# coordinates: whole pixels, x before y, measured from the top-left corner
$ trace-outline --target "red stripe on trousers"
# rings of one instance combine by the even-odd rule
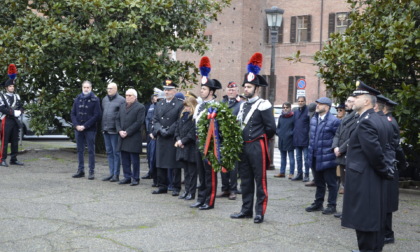
[[[265,196],[263,203],[262,211],[262,215],[264,215],[267,207],[268,198],[267,183],[266,173],[267,159],[267,154],[268,154],[266,149],[267,147],[265,139],[261,139],[260,142],[260,144],[262,152],[262,185]]]
[[[209,206],[214,206],[214,204],[216,193],[216,182],[215,184],[216,178],[216,174],[212,167],[211,170],[211,183],[212,185],[210,197]]]
[[[1,133],[1,145],[0,160],[3,160],[3,151],[5,147],[7,152],[7,146],[4,146],[5,131],[6,117],[4,117],[1,121],[1,126],[2,130]]]

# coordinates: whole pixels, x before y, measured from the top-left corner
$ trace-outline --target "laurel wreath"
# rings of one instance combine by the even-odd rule
[[[216,118],[218,122],[221,146],[220,150],[221,156],[220,164],[214,153],[214,149],[213,138],[211,141],[207,155],[203,155],[203,159],[207,159],[211,164],[214,171],[219,173],[224,168],[229,171],[235,169],[235,162],[239,160],[239,155],[242,150],[242,131],[236,117],[228,107],[227,103],[210,103],[206,105],[206,111],[208,111],[208,107],[217,108],[217,114]],[[197,124],[197,131],[199,143],[199,148],[202,154],[204,151],[210,121],[207,117],[207,113],[203,113]]]

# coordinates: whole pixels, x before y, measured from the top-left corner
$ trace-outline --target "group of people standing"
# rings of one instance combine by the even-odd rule
[[[378,91],[360,81],[356,81],[357,88],[347,99],[345,103],[336,108],[342,110],[335,116],[330,113],[332,102],[328,97],[322,97],[316,100],[315,113],[306,112],[305,97],[298,97],[299,108],[292,112],[290,102],[283,103],[283,112],[279,118],[276,132],[279,137],[279,147],[282,156],[280,173],[274,177],[285,177],[286,156],[289,156],[290,170],[289,178],[293,180],[302,180],[302,170],[298,168],[298,174],[293,179],[294,165],[294,148],[296,148],[296,159],[301,163],[301,151],[308,154],[305,158],[305,166],[311,168],[316,189],[314,202],[306,208],[307,212],[321,211],[326,215],[334,214],[335,217],[342,219],[342,226],[356,229],[359,249],[353,251],[381,251],[384,245],[395,241],[392,226],[392,212],[398,211],[398,170],[395,163],[406,164],[404,154],[400,145],[399,128],[396,120],[392,116],[393,107],[398,104],[383,96]],[[343,213],[337,213],[336,208],[337,195],[339,191],[344,194]],[[328,192],[327,207],[323,205],[327,188]],[[309,181],[307,167],[303,179]],[[343,188],[339,189],[340,181]],[[295,147],[298,142],[301,146]]]

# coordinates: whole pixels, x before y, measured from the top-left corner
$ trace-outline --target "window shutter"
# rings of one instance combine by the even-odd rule
[[[290,43],[296,43],[296,16],[292,16],[291,19],[290,37]]]
[[[294,86],[295,80],[294,76],[289,76],[288,94],[288,99],[286,99],[290,102],[293,102],[294,98],[293,95],[294,97]]]
[[[330,38],[330,35],[335,32],[335,13],[330,13],[329,16],[328,32],[328,38]]]
[[[283,26],[284,22],[282,22],[282,23],[278,30],[278,43],[281,44],[283,43]]]
[[[307,34],[307,41],[310,42],[311,42],[311,15],[306,16],[308,17],[308,21]]]

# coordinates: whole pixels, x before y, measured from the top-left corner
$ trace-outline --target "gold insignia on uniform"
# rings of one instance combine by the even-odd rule
[[[168,86],[173,82],[171,80],[167,80],[165,81],[166,85],[167,86]]]
[[[356,88],[360,85],[360,81],[356,81]]]

